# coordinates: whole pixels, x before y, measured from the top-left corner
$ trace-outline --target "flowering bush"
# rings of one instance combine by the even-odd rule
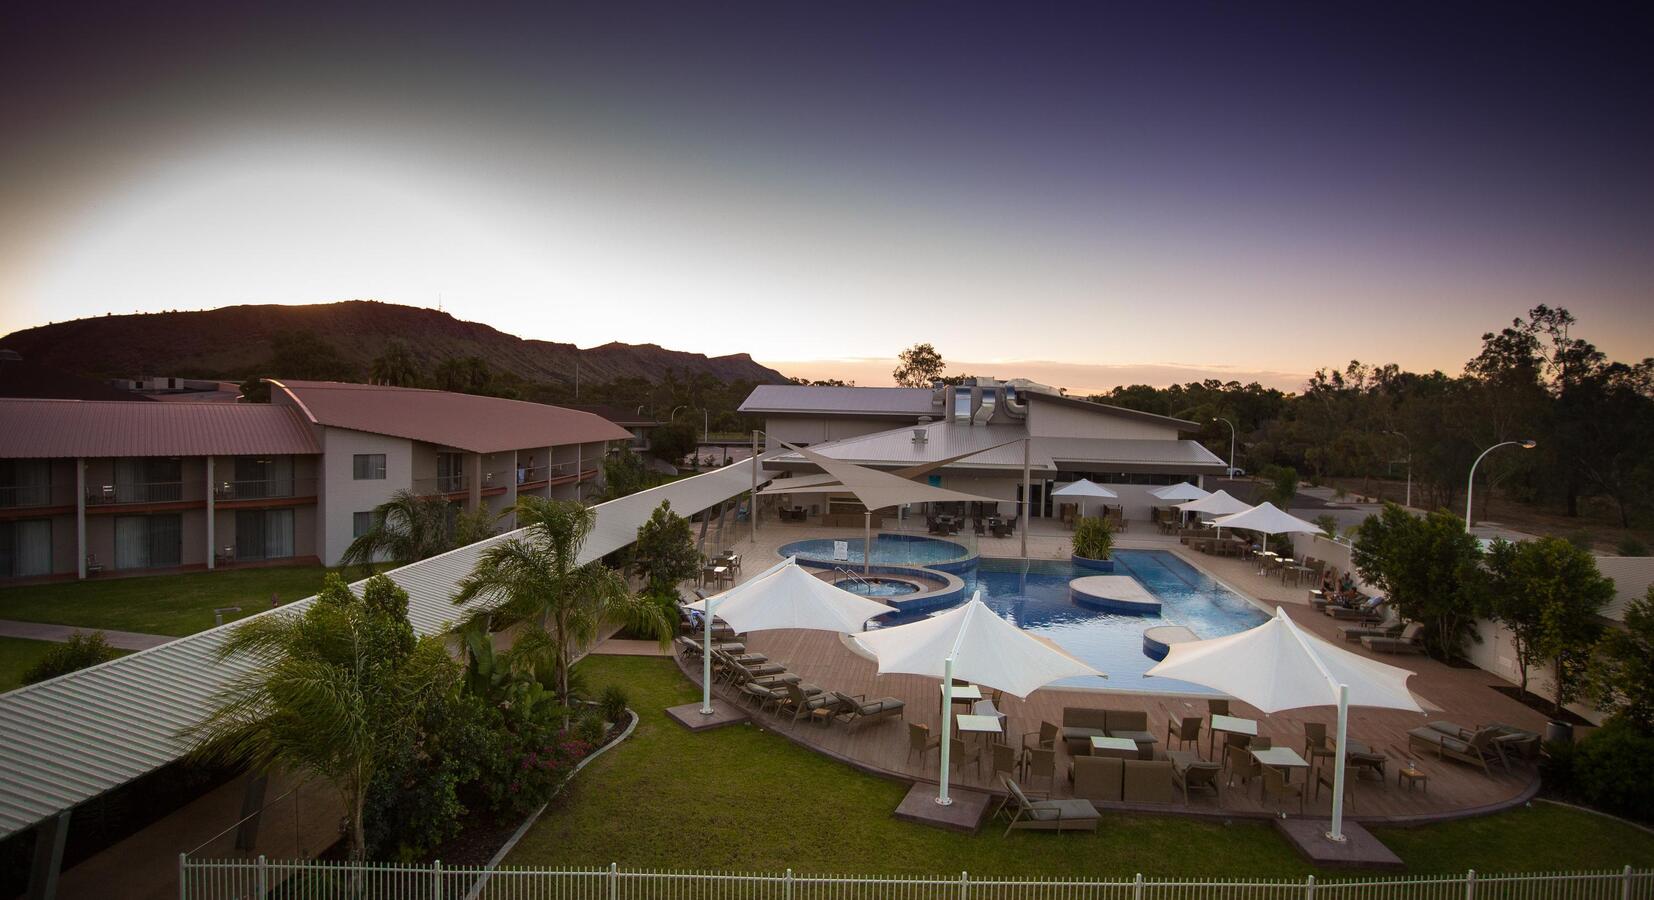
[[[500,782],[489,785],[497,794],[494,805],[498,809],[518,814],[529,812],[546,802],[579,762],[592,751],[592,745],[565,732],[560,732],[549,743],[525,745],[519,748],[515,764]]]

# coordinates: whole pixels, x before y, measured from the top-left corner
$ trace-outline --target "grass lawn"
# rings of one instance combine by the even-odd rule
[[[53,642],[5,637],[0,637],[0,693],[21,687],[23,675],[55,646]],[[128,651],[116,651],[123,656]]]
[[[620,683],[642,719],[633,737],[589,766],[517,846],[506,863],[527,865],[651,867],[864,874],[946,874],[1056,876],[1301,876],[1311,871],[1267,823],[1220,823],[1166,817],[1107,815],[1096,835],[1017,833],[1002,839],[1003,826],[967,836],[896,821],[890,815],[904,794],[905,785],[867,775],[748,725],[692,735],[665,717],[663,708],[698,699],[699,691],[678,673],[671,661],[657,658],[589,657],[578,665],[590,690]],[[1654,836],[1615,822],[1557,807],[1542,805],[1493,817],[1414,829],[1386,829],[1381,836],[1416,872],[1488,872],[1654,865]]]
[[[272,593],[285,603],[311,596],[319,591],[327,568],[312,566],[258,568],[123,578],[101,578],[12,587],[0,592],[0,618],[176,636],[188,635],[214,626],[213,608],[240,605],[242,612],[226,614],[226,622],[270,608]]]

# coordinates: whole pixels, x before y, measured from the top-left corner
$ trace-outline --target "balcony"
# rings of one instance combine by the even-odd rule
[[[312,477],[288,477],[278,479],[221,481],[214,489],[214,500],[220,502],[229,502],[271,500],[283,500],[299,498],[315,498],[317,491],[317,479]]]
[[[123,505],[205,502],[205,485],[199,481],[173,482],[118,482],[113,484],[87,485],[85,500],[87,507],[97,507]]]
[[[457,494],[464,494],[468,492],[468,481],[463,474],[414,479],[412,483],[412,492],[419,496],[447,496]]]
[[[74,506],[74,490],[72,485],[28,484],[26,485],[0,485],[0,509],[24,509],[48,507]]]

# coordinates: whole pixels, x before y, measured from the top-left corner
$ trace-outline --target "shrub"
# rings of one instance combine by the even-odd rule
[[[1649,547],[1637,538],[1627,537],[1618,542],[1615,549],[1618,555],[1624,557],[1643,557],[1649,555]]]
[[[1322,535],[1330,539],[1336,539],[1339,533],[1338,521],[1336,517],[1330,514],[1325,513],[1316,517],[1314,521],[1317,526],[1321,528]]]
[[[1571,532],[1566,538],[1567,542],[1579,550],[1589,553],[1593,550],[1594,544],[1594,535],[1588,530],[1581,529]]]
[[[620,723],[624,717],[629,703],[629,698],[625,689],[618,685],[610,685],[603,690],[600,699],[600,706],[606,720],[612,723]]]
[[[1101,560],[1109,558],[1112,548],[1113,536],[1112,529],[1103,517],[1083,517],[1076,525],[1073,540],[1073,553],[1084,558]]]
[[[595,710],[589,709],[575,721],[574,734],[577,739],[589,745],[594,746],[601,744],[607,734],[607,726],[604,718],[604,714]]]
[[[110,647],[103,632],[97,631],[87,634],[76,630],[67,642],[56,645],[23,675],[22,684],[32,684],[92,666],[115,658],[120,654],[114,648]]]
[[[1626,722],[1613,721],[1573,746],[1546,745],[1550,759],[1544,774],[1551,787],[1601,810],[1645,822],[1654,821],[1654,770],[1646,763],[1654,754],[1654,735],[1641,732]]]

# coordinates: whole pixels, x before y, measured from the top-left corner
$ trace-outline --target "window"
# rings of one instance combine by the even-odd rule
[[[353,480],[382,480],[386,478],[386,454],[354,454],[353,459]]]
[[[284,558],[293,556],[293,511],[289,509],[272,510],[239,510],[236,514],[236,560],[248,560]]]
[[[49,505],[52,496],[50,462],[46,460],[16,459],[0,460],[0,507],[23,507]]]
[[[437,470],[437,491],[445,493],[458,492],[466,489],[463,472],[464,454],[455,452],[440,452],[436,454]]]
[[[51,573],[51,521],[46,519],[0,521],[0,577],[21,577],[47,575]]]
[[[159,515],[155,516],[123,516],[115,518],[115,568],[120,569],[133,569],[179,566],[181,559],[181,517],[177,515]]]
[[[352,513],[352,538],[358,538],[371,531],[375,526],[373,511],[360,511]]]

